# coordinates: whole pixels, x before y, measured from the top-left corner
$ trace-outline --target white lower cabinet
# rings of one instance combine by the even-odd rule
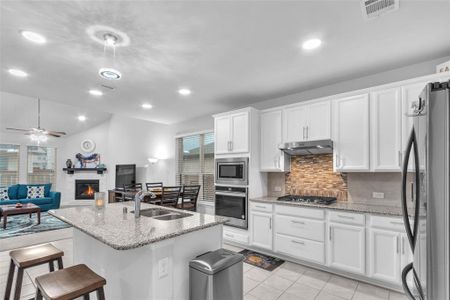
[[[401,238],[399,233],[380,229],[371,229],[369,231],[369,252],[368,250],[369,258],[369,276],[375,279],[391,282],[399,282],[401,272],[400,267],[401,261],[400,248]]]
[[[312,261],[321,264],[325,264],[325,247],[323,242],[318,242],[289,236],[276,233],[275,238],[275,251],[282,253],[295,258]]]
[[[345,271],[357,274],[365,274],[365,228],[366,227],[335,223],[329,223],[328,228],[329,232],[328,249],[328,266]]]
[[[273,237],[272,228],[273,228],[272,223],[272,213],[261,212],[255,211],[251,211],[250,214],[251,241],[251,245],[258,247],[271,250],[272,248],[272,235]]]

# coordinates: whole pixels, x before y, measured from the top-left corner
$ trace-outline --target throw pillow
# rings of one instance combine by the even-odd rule
[[[45,187],[43,186],[27,186],[27,199],[42,198],[45,196]]]
[[[9,196],[8,195],[8,187],[0,187],[0,201],[5,200],[10,200]]]

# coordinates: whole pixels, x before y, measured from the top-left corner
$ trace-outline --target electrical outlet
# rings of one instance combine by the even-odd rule
[[[384,193],[380,192],[372,192],[372,198],[380,199],[384,199]]]
[[[158,274],[159,278],[162,278],[168,275],[169,269],[168,271],[169,265],[169,261],[168,257],[166,257],[164,258],[159,260],[158,263]]]
[[[281,192],[282,190],[281,186],[275,186],[273,190],[276,192]]]

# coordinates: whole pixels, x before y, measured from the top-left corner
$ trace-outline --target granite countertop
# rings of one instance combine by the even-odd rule
[[[50,214],[109,246],[117,250],[126,250],[140,247],[195,231],[226,223],[227,218],[193,212],[182,211],[192,214],[191,216],[175,220],[165,221],[143,216],[139,218],[135,218],[133,213],[130,213],[134,208],[134,202],[129,202],[125,203],[115,203],[107,204],[105,208],[100,211],[93,206],[83,206],[50,210]],[[162,208],[159,206],[142,203],[141,210],[148,208]],[[127,207],[128,213],[123,214],[123,207]],[[163,207],[167,209],[181,212],[180,210]]]
[[[338,202],[328,205],[309,203],[294,202],[282,201],[277,201],[277,197],[258,197],[256,198],[251,198],[250,201],[263,202],[280,204],[294,206],[312,207],[317,208],[321,208],[354,212],[376,214],[390,216],[402,216],[402,210],[401,206],[377,205],[366,204],[362,203],[342,202],[343,201]],[[412,215],[412,211],[410,209],[410,216]]]

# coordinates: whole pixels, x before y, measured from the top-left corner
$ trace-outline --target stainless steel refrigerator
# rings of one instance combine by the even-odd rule
[[[445,300],[450,299],[449,287],[450,283],[450,225],[449,221],[450,211],[450,99],[450,82],[432,83],[427,85],[413,106],[413,113],[407,117],[413,118],[413,125],[405,151],[405,157],[403,163],[402,196],[403,217],[410,246],[414,255],[414,260],[403,269],[402,276],[402,282],[405,292],[409,299],[434,300]]]

